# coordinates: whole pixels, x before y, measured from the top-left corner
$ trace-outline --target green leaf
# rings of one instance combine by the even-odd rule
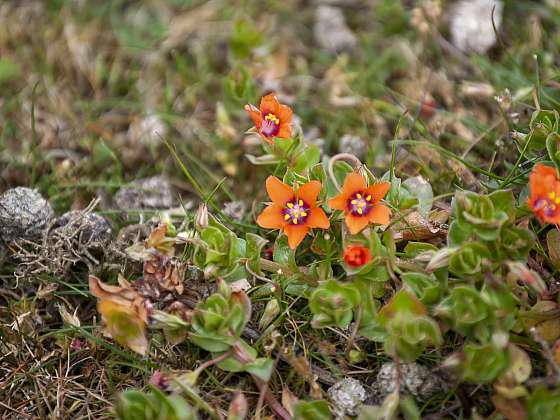
[[[511,190],[497,190],[488,195],[488,198],[492,201],[493,205],[495,211],[501,211],[507,214],[511,222],[515,220],[515,198]]]
[[[479,243],[473,242],[463,245],[451,254],[449,262],[449,270],[456,275],[481,275],[484,267],[488,261],[491,261],[491,253],[487,247]]]
[[[0,61],[0,84],[5,83],[11,82],[21,77],[21,69],[20,65],[16,62],[8,58],[2,58]]]
[[[318,146],[314,144],[311,144],[306,146],[304,150],[297,155],[293,169],[296,172],[303,175],[312,167],[320,162],[320,150]]]
[[[406,180],[402,183],[402,187],[408,191],[410,195],[416,199],[418,212],[425,218],[427,219],[432,208],[433,200],[433,193],[431,185],[421,176],[416,176]]]
[[[295,261],[295,251],[290,248],[288,244],[288,239],[286,235],[279,235],[276,240],[274,246],[273,257],[273,261],[283,266],[287,266],[293,269],[297,269],[297,265]]]
[[[549,156],[551,160],[554,164],[557,170],[560,171],[560,135],[556,132],[551,132],[546,139],[546,148]]]
[[[323,328],[329,326],[336,326],[340,328],[347,327],[352,320],[353,316],[353,309],[359,304],[361,299],[359,291],[351,284],[346,285],[340,283],[335,280],[330,280],[317,287],[310,297],[309,304],[311,311],[314,315],[311,324],[314,328]]]
[[[405,273],[401,275],[404,284],[412,290],[422,303],[428,305],[437,303],[440,299],[442,292],[439,282],[434,275],[427,275],[423,273]]]
[[[252,50],[260,45],[262,41],[262,34],[255,25],[255,24],[244,17],[241,17],[234,22],[233,30],[230,37],[230,48],[236,59],[243,59],[248,58]]]
[[[527,401],[528,419],[531,420],[535,420],[556,419],[560,418],[560,389],[549,390],[543,386],[539,386],[531,394]]]
[[[323,400],[317,400],[315,401],[299,401],[293,405],[293,420],[328,420],[333,419],[329,409],[327,402]]]
[[[245,371],[254,375],[267,383],[270,379],[274,366],[274,361],[269,358],[257,358],[255,361],[247,364],[245,364]]]
[[[546,240],[547,244],[549,257],[552,263],[556,269],[560,269],[560,231],[556,229],[552,229],[547,232]]]
[[[255,273],[260,275],[262,274],[260,266],[261,254],[263,248],[266,244],[269,241],[255,234],[251,233],[246,233],[246,255],[248,259],[248,264],[250,269]]]
[[[490,344],[484,345],[466,344],[463,350],[463,360],[461,366],[461,376],[463,380],[479,383],[489,383],[493,381],[502,373],[506,370],[509,364],[509,352],[496,348]]]

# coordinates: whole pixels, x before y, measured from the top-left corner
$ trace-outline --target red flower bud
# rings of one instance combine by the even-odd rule
[[[368,248],[362,245],[348,245],[344,251],[343,257],[346,264],[351,267],[355,268],[360,267],[366,264],[371,261],[371,254]]]

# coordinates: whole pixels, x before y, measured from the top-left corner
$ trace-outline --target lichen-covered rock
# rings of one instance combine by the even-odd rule
[[[122,210],[141,209],[163,209],[172,207],[174,203],[172,186],[167,178],[163,176],[155,176],[153,177],[138,180],[125,187],[119,189],[113,198],[113,202],[116,207]]]
[[[421,401],[425,401],[440,392],[444,391],[448,388],[448,384],[439,376],[426,367],[416,363],[402,363],[400,366],[400,392],[409,394]],[[377,377],[377,381],[373,384],[374,398],[377,402],[383,400],[386,396],[394,391],[396,387],[396,367],[393,361],[382,365]]]
[[[346,378],[331,386],[328,390],[328,394],[335,408],[336,413],[339,417],[343,417],[344,415],[355,416],[358,414],[359,406],[365,401],[367,396],[366,391],[361,382],[352,378]]]
[[[161,139],[166,137],[167,132],[167,128],[161,119],[157,114],[150,114],[144,117],[134,120],[130,126],[128,132],[129,139],[133,142],[140,142],[148,146],[152,146],[162,143]]]
[[[365,159],[367,155],[367,143],[361,138],[357,136],[346,134],[340,139],[339,148],[339,153],[348,153],[353,155],[357,157],[361,160]]]
[[[317,43],[321,49],[333,54],[354,48],[357,43],[356,37],[348,27],[343,12],[338,8],[321,4],[316,10],[314,30],[314,36]]]
[[[97,244],[98,247],[109,242],[112,237],[112,228],[108,221],[103,217],[95,213],[74,210],[64,214],[55,221],[53,228],[55,230],[72,228],[73,227],[77,229],[79,227],[78,233],[80,242],[85,243]]]
[[[19,239],[35,239],[40,238],[43,232],[54,217],[54,213],[52,208],[48,201],[42,197],[40,193],[29,188],[22,187],[18,187],[5,191],[0,197],[0,242],[9,242]]]
[[[246,206],[244,202],[239,200],[224,203],[222,211],[225,215],[236,221],[241,221],[245,215],[246,210]]]
[[[475,52],[481,54],[485,53],[496,43],[496,37],[495,30],[499,30],[502,19],[503,3],[499,0],[462,0],[453,7],[450,22],[450,31],[453,44],[460,50],[464,52]]]

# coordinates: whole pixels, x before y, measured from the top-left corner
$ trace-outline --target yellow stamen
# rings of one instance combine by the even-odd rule
[[[560,197],[558,197],[554,200],[556,204],[560,204]]]
[[[556,197],[556,196],[555,192],[550,192],[548,195],[550,199],[554,200]]]
[[[304,205],[302,204],[304,204],[302,200],[300,200],[299,199],[298,204],[300,207]]]
[[[290,215],[288,214],[287,213],[284,217],[285,220],[289,220],[290,219]]]
[[[363,198],[362,197],[362,195],[360,194],[356,194],[356,197],[359,199]]]
[[[373,196],[369,195],[366,197],[366,201],[371,201],[372,197]]]
[[[295,218],[294,217],[293,222],[296,226],[298,224],[298,220],[299,219]]]
[[[361,214],[359,215],[363,214],[363,209],[362,208],[358,208],[357,210],[358,214]]]
[[[351,200],[351,204],[354,205],[358,204],[357,203],[357,200],[353,199],[355,200]]]
[[[277,116],[271,113],[270,113],[265,116],[265,120],[271,121],[278,125],[280,124],[280,121]]]
[[[357,205],[361,208],[365,207],[366,206],[366,202],[365,204],[363,201],[361,202]]]
[[[307,216],[307,212],[301,212],[300,216],[301,214],[301,217],[306,217]]]
[[[287,207],[291,209],[292,207],[293,209],[294,204],[290,202],[288,204],[287,202]]]

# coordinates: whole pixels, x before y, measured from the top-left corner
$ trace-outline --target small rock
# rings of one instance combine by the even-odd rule
[[[172,186],[167,178],[163,176],[156,176],[138,180],[125,187],[121,187],[113,197],[113,202],[116,207],[122,210],[141,209],[150,208],[163,209],[172,207],[174,202]]]
[[[316,41],[320,48],[330,53],[335,54],[346,50],[350,50],[357,45],[357,41],[356,37],[348,27],[344,15],[340,9],[335,7],[324,5],[320,5],[316,10],[314,30],[314,36]]]
[[[339,153],[347,153],[352,154],[361,160],[365,160],[367,153],[367,145],[364,140],[357,136],[346,134],[340,139],[339,148]]]
[[[496,36],[494,26],[499,30],[502,19],[503,3],[499,0],[462,0],[454,6],[450,20],[450,32],[453,45],[463,52],[475,52],[481,54],[485,53],[496,43]]]
[[[89,213],[78,210],[74,210],[64,214],[56,220],[53,228],[56,230],[64,228],[69,228],[72,224],[77,230],[79,227],[80,242],[85,243],[95,243],[100,245],[108,243],[112,237],[112,229],[108,221],[103,217],[95,213]]]
[[[54,212],[49,202],[42,197],[37,191],[23,187],[18,187],[5,191],[0,197],[0,242],[10,242],[17,239],[35,239],[39,238],[54,216]]]
[[[404,363],[400,365],[400,382],[400,392],[409,394],[421,401],[425,401],[438,393],[446,390],[448,386],[441,377],[430,371],[427,367],[414,363]],[[375,397],[381,402],[386,396],[394,391],[396,387],[396,368],[394,362],[391,362],[383,364],[378,374],[376,383],[373,385]]]
[[[134,120],[129,127],[128,134],[129,138],[134,142],[138,141],[148,146],[156,145],[161,143],[163,138],[165,138],[167,133],[167,128],[163,122],[157,114],[150,114],[144,117]]]
[[[335,407],[336,411],[341,419],[344,415],[354,416],[358,415],[358,408],[366,399],[366,391],[360,381],[352,378],[346,378],[338,382],[328,389],[328,394]]]
[[[223,207],[222,212],[227,216],[234,220],[238,221],[242,220],[245,214],[246,210],[246,206],[244,202],[239,200],[235,200],[237,201],[226,202]]]

